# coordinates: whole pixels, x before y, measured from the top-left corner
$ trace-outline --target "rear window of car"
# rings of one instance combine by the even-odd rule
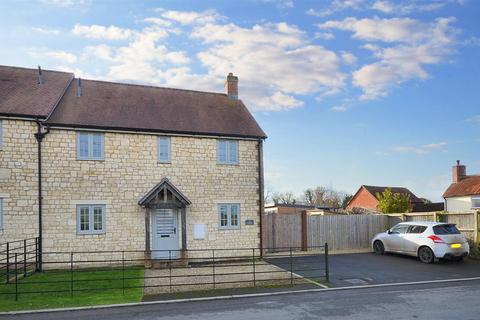
[[[460,234],[460,232],[456,227],[455,225],[440,225],[438,226],[434,226],[433,229],[434,233],[437,235],[459,234]]]
[[[423,233],[427,228],[426,226],[420,226],[414,225],[409,228],[408,233],[419,234]]]

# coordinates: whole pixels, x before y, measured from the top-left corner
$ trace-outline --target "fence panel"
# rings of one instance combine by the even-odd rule
[[[467,212],[465,213],[445,214],[444,221],[450,223],[455,223],[457,227],[467,238],[470,242],[474,242],[475,238],[474,233],[475,229],[475,213]]]
[[[302,218],[300,213],[296,214],[281,214],[271,213],[264,216],[264,248],[272,248],[267,250],[268,252],[279,251],[286,248],[296,248],[296,250],[300,250],[302,246]]]
[[[317,246],[328,241],[330,250],[341,250],[362,249],[369,248],[371,239],[378,233],[385,231],[388,225],[388,217],[384,215],[340,215],[326,216],[310,215],[308,219],[307,227],[308,231],[308,246]]]

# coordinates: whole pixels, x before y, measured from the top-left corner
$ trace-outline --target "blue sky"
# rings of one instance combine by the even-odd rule
[[[305,188],[322,185],[353,193],[361,184],[403,186],[410,188],[419,196],[437,200],[450,182],[450,168],[458,158],[466,164],[468,173],[480,173],[480,85],[480,2],[471,0],[418,1],[412,0],[391,1],[369,0],[324,1],[266,0],[230,1],[147,1],[42,0],[37,2],[0,1],[0,64],[53,69],[72,71],[82,77],[222,92],[225,74],[232,72],[239,76],[240,96],[269,136],[265,145],[265,172],[267,189],[272,192],[290,191],[300,195]]]

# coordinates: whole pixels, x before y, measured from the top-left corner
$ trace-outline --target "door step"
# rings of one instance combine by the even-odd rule
[[[186,259],[181,259],[163,260],[159,260],[161,259],[156,260],[152,259],[150,264],[150,268],[153,269],[167,269],[172,268],[187,267],[188,265],[188,260]]]

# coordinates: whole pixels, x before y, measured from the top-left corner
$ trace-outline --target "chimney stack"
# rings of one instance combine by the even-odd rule
[[[37,84],[43,84],[44,82],[43,76],[42,74],[42,70],[40,65],[38,65],[38,73]]]
[[[82,89],[81,78],[78,78],[77,85],[77,90],[76,95],[77,97],[81,97],[82,95]]]
[[[227,95],[229,99],[236,100],[238,99],[238,77],[233,75],[233,73],[229,73],[226,79],[225,84],[225,92]]]
[[[460,164],[460,160],[457,160],[457,161],[456,165],[452,167],[452,182],[455,183],[459,182],[460,181],[466,177],[466,166]]]

